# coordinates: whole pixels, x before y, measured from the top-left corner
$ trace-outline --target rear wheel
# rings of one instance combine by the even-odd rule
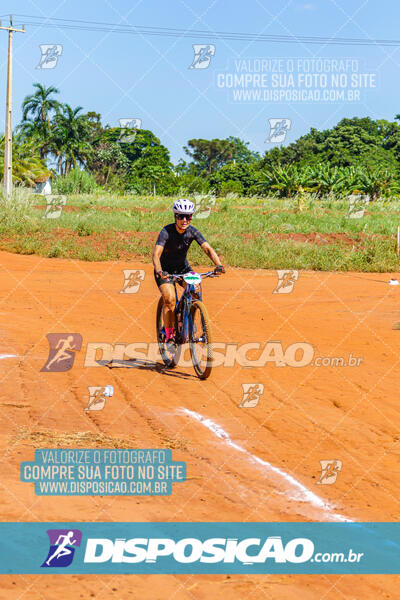
[[[195,372],[200,379],[207,379],[211,373],[213,356],[212,353],[212,338],[210,322],[207,310],[202,301],[196,301],[191,304],[190,321],[190,327],[189,344],[191,356]]]

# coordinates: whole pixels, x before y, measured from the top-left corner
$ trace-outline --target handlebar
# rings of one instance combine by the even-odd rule
[[[210,272],[200,273],[196,273],[199,275],[203,278],[212,277],[218,277],[219,275],[220,274],[213,272],[215,271],[208,271]],[[169,278],[170,277],[174,279],[179,279],[183,277],[186,273],[181,273],[183,274],[169,274]]]

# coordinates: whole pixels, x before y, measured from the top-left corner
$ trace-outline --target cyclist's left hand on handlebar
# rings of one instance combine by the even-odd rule
[[[222,265],[217,265],[214,270],[214,273],[217,274],[225,273],[225,267]]]

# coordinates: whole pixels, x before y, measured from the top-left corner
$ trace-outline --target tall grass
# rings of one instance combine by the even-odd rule
[[[86,171],[78,169],[74,169],[64,176],[59,176],[54,179],[52,186],[54,193],[63,194],[90,194],[96,192],[99,188],[93,175]]]
[[[30,231],[35,228],[39,216],[33,208],[35,197],[27,188],[21,187],[15,187],[9,196],[5,196],[2,189],[0,193],[0,232],[6,233]]]
[[[291,198],[279,199],[275,196],[263,197],[235,197],[219,198],[208,219],[193,219],[192,224],[199,229],[228,265],[250,268],[287,268],[329,270],[395,271],[399,268],[395,252],[395,233],[400,221],[400,199],[396,197],[369,203],[365,217],[358,219],[348,219],[348,201],[329,195],[321,199],[314,194],[299,194]],[[173,222],[171,206],[174,199],[169,197],[110,194],[99,190],[93,194],[68,195],[67,205],[58,219],[44,219],[44,198],[33,195],[22,189],[16,189],[11,197],[0,201],[0,249],[24,253],[36,253],[46,256],[80,258],[84,260],[105,260],[134,257],[150,262],[152,248],[158,233],[165,224]],[[196,244],[192,244],[189,257],[194,266],[208,260]],[[299,233],[307,235],[318,231],[321,237],[314,243],[315,236],[311,235],[307,243],[293,239]],[[347,239],[336,239],[328,234],[339,234]]]

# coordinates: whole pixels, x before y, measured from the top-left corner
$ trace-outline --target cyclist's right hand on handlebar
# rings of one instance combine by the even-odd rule
[[[169,273],[165,271],[161,270],[156,273],[163,279],[167,279],[169,277]]]
[[[217,274],[225,273],[225,269],[223,265],[217,265],[214,270],[214,273]]]

